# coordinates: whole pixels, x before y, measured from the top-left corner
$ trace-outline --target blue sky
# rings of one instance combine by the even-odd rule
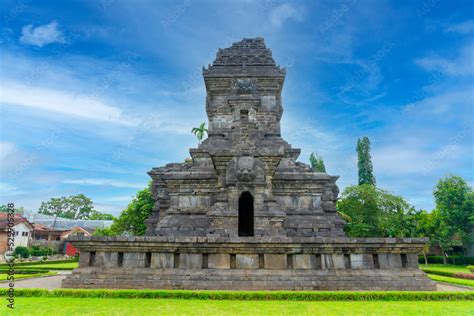
[[[451,173],[463,176],[472,186],[474,182],[473,95],[474,10],[472,1],[427,0],[423,1],[279,1],[275,0],[253,1],[113,1],[7,1],[1,0],[0,63],[1,94],[0,99],[0,194],[2,203],[12,202],[35,211],[41,202],[54,197],[82,193],[92,198],[98,210],[116,214],[127,205],[136,191],[147,185],[149,169],[171,162],[183,162],[197,142],[190,129],[207,119],[205,115],[205,90],[201,74],[202,66],[211,63],[217,50],[245,37],[263,36],[277,63],[288,68],[283,97],[282,135],[294,146],[303,149],[299,161],[307,162],[310,152],[316,151],[324,157],[328,173],[341,176],[338,182],[341,189],[357,182],[355,145],[358,137],[367,136],[371,139],[374,168],[378,186],[404,197],[416,207],[431,210],[433,206],[432,190],[438,179]]]

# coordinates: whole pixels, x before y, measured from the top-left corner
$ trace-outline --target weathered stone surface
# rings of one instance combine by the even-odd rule
[[[407,255],[407,267],[410,268],[417,268],[419,267],[418,260],[418,255],[416,254],[410,253],[408,254]]]
[[[334,269],[335,267],[333,260],[333,256],[330,254],[323,254],[322,257],[322,268],[325,269]]]
[[[336,269],[345,269],[345,265],[344,256],[343,254],[333,254],[332,257],[333,263],[333,267]]]
[[[294,255],[293,256],[293,265],[294,269],[315,269],[316,267],[316,259],[315,255],[305,254],[296,254]]]
[[[211,269],[230,269],[230,255],[228,254],[209,254],[208,257],[208,268]]]
[[[379,264],[381,269],[397,269],[402,267],[401,258],[400,254],[398,253],[382,253],[378,255]]]
[[[352,269],[373,269],[374,267],[374,263],[373,256],[370,254],[350,254],[351,266]]]
[[[237,254],[236,257],[236,269],[258,269],[259,267],[259,256],[257,255]]]
[[[182,269],[201,269],[202,267],[202,254],[191,254],[183,253],[179,255],[179,268]]]
[[[151,267],[154,268],[173,268],[174,266],[174,254],[172,253],[154,253],[152,256]]]
[[[264,265],[265,269],[287,269],[287,255],[283,254],[264,254]]]

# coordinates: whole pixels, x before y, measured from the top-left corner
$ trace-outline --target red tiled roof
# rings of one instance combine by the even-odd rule
[[[8,227],[8,220],[7,213],[0,213],[0,230],[6,230]],[[25,223],[33,229],[33,225],[25,218],[22,217],[17,214],[15,214],[13,224],[14,222],[14,226],[15,226],[23,222]]]

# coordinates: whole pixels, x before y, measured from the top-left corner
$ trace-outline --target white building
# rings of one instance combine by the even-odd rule
[[[14,248],[21,246],[28,247],[32,238],[33,232],[33,226],[27,219],[15,214],[12,230],[14,231]],[[7,250],[8,241],[10,242],[8,235],[9,230],[7,214],[5,213],[0,213],[0,254],[4,254]]]
[[[18,246],[28,247],[32,237],[33,228],[31,224],[27,221],[17,223],[14,227],[13,225],[13,229],[15,232],[15,237],[14,242],[15,248]]]

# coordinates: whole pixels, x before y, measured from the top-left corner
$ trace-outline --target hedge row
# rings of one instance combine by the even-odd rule
[[[49,272],[50,269],[45,270],[43,269],[38,269],[34,268],[36,269],[14,269],[14,274],[33,274]],[[7,269],[0,269],[0,274],[5,274],[9,273],[9,270]]]
[[[39,261],[19,262],[14,262],[14,266],[16,267],[21,266],[27,266],[32,265],[47,264],[66,263],[76,262],[79,260],[76,258],[72,259],[56,260]],[[10,265],[6,263],[2,263],[1,265],[0,263],[0,267],[7,267]]]
[[[474,257],[456,256],[450,256],[446,259],[448,264],[459,265],[474,265]],[[443,264],[443,257],[441,256],[429,256],[427,257],[429,265],[430,264]],[[423,256],[419,256],[419,263],[424,265],[425,261]]]
[[[474,280],[469,280],[457,278],[448,277],[444,276],[428,274],[428,277],[433,280],[437,282],[442,282],[450,284],[461,285],[472,288],[474,288]]]
[[[15,289],[15,296],[20,297],[63,297],[86,298],[124,298],[131,299],[136,298],[159,299],[187,299],[210,300],[277,300],[300,301],[474,301],[474,292],[406,292],[388,291],[366,292],[347,292],[343,291],[331,292],[318,292],[320,291],[306,292],[276,291],[202,291],[180,290],[112,290],[100,289],[96,290],[80,289],[60,289],[49,291],[45,289]],[[0,295],[5,296],[7,289],[0,289]]]
[[[474,280],[474,274],[463,273],[459,272],[454,272],[435,270],[437,269],[422,268],[423,271],[428,274],[432,274],[437,275],[450,277],[457,278],[465,279]]]
[[[24,266],[16,267],[16,265],[13,269],[16,271],[33,270],[39,270],[43,272],[45,271],[56,270],[68,270],[70,271],[74,269],[75,268],[61,267],[57,267],[49,266],[45,267],[37,266],[32,267]],[[9,270],[8,267],[0,267],[0,273],[6,273],[2,271],[7,271]]]

